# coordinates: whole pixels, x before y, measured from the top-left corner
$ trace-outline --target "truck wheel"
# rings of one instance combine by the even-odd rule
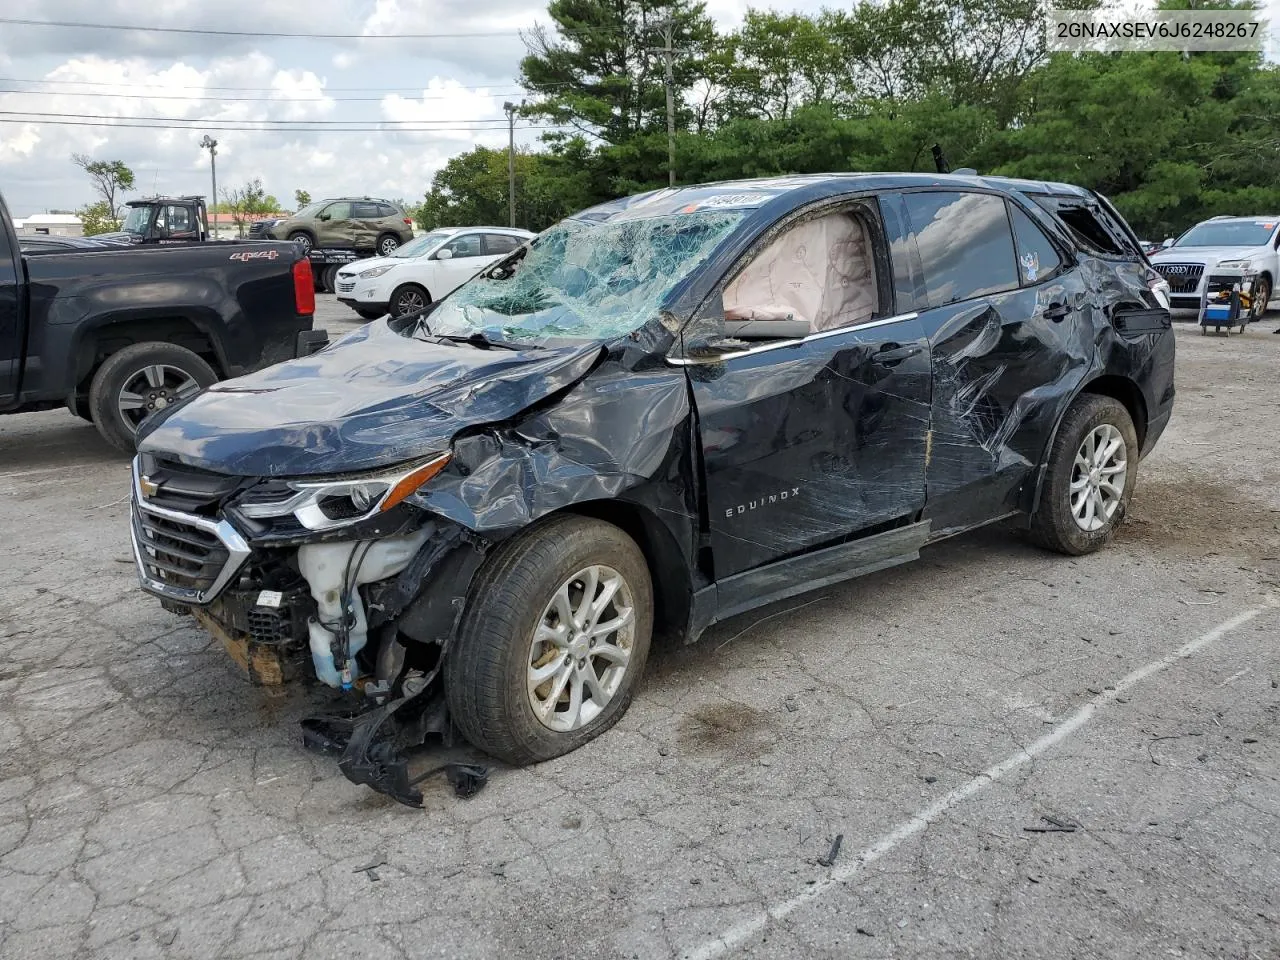
[[[287,239],[299,245],[304,256],[306,256],[314,245],[314,239],[310,234],[305,231],[295,231],[287,235]]]
[[[322,269],[321,274],[321,284],[322,292],[332,294],[336,292],[336,277],[339,269],[339,265],[330,265]]]
[[[134,435],[139,424],[149,415],[195,394],[219,380],[217,374],[206,362],[193,352],[177,345],[158,342],[146,342],[129,346],[109,356],[93,377],[90,391],[89,406],[93,421],[99,432],[112,446],[123,452],[132,453],[135,447]]]
[[[653,595],[649,568],[639,548],[622,530],[600,520],[565,516],[550,521],[504,545],[479,572],[456,642],[444,662],[445,691],[453,722],[473,745],[510,764],[522,765],[552,758],[576,749],[610,728],[627,709],[641,676],[650,645],[653,617]]]
[[[383,256],[390,256],[400,245],[399,238],[393,234],[384,234],[377,239],[376,248],[378,255]]]
[[[425,308],[431,302],[429,294],[426,290],[417,284],[408,283],[402,285],[394,290],[390,299],[389,311],[393,317],[399,317]]]
[[[1122,521],[1136,483],[1139,451],[1136,431],[1129,413],[1120,402],[1110,397],[1086,394],[1079,397],[1065,413],[1054,440],[1031,529],[1032,539],[1049,549],[1072,556],[1093,552],[1109,542]]]

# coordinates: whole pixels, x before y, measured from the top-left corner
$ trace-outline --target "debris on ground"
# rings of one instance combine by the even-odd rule
[[[364,873],[370,882],[377,882],[381,880],[376,868],[386,865],[386,860],[377,860],[355,869],[352,873]]]
[[[843,834],[838,834],[835,838],[827,855],[817,860],[817,863],[825,867],[831,867],[834,863],[839,854],[843,839]]]
[[[1050,815],[1042,815],[1040,819],[1047,825],[1043,826],[1039,825],[1023,827],[1024,832],[1043,833],[1060,832],[1071,833],[1079,829],[1079,824],[1068,820]]]

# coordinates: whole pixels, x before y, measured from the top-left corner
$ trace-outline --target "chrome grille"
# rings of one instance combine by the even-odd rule
[[[339,281],[336,286],[337,291],[341,293],[348,293],[353,291],[355,285],[354,281],[346,281],[348,282]]]
[[[131,536],[136,566],[144,589],[159,596],[192,604],[204,604],[215,598],[228,584],[247,559],[250,551],[246,542],[229,523],[156,506],[147,502],[139,482],[138,464],[135,459],[131,527]]]
[[[1195,293],[1204,270],[1204,265],[1191,263],[1184,264],[1162,263],[1155,265],[1155,269],[1163,276],[1170,286],[1171,293],[1178,294],[1184,294]]]

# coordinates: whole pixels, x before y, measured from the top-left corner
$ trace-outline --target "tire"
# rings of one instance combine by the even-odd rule
[[[218,376],[208,363],[191,351],[173,344],[158,342],[146,342],[128,346],[109,356],[93,377],[88,401],[93,422],[104,439],[119,451],[132,454],[135,448],[135,432],[138,425],[151,413],[184,399],[217,382]],[[129,397],[121,396],[128,388]]]
[[[1068,555],[1077,556],[1093,552],[1109,542],[1123,519],[1136,484],[1139,450],[1136,431],[1129,413],[1119,401],[1105,396],[1086,394],[1077,398],[1063,417],[1049,453],[1047,469],[1031,528],[1032,539],[1045,548]],[[1114,456],[1101,462],[1101,470],[1080,474],[1077,469],[1077,456],[1090,460],[1085,443],[1091,438],[1098,442],[1101,435],[1107,438],[1105,443],[1095,442],[1094,450],[1106,450],[1117,438],[1121,443]],[[1092,508],[1087,502],[1095,476],[1103,484],[1095,495],[1104,502],[1104,510],[1097,510],[1099,499],[1093,499]],[[1121,474],[1114,470],[1121,457],[1125,466]],[[1071,490],[1082,479],[1086,483],[1082,491]],[[1077,503],[1085,516],[1077,520]],[[1123,476],[1120,485],[1114,482],[1115,476]]]
[[[330,265],[322,269],[320,276],[321,276],[322,293],[332,294],[336,292],[336,278],[339,267],[338,265]]]
[[[315,244],[315,238],[307,231],[298,230],[288,234],[287,239],[299,245],[302,249],[303,256],[307,255]]]
[[[396,288],[391,295],[388,308],[390,313],[393,317],[399,317],[423,308],[431,302],[429,292],[418,284],[406,283]]]
[[[1268,304],[1272,294],[1271,280],[1265,275],[1258,278],[1255,296],[1250,313],[1252,320],[1260,320],[1265,316]]]
[[[473,585],[471,602],[444,665],[445,693],[454,724],[474,746],[512,765],[523,765],[566,754],[607,731],[625,712],[643,673],[653,626],[653,591],[648,565],[638,546],[620,529],[596,519],[567,516],[550,520],[504,545],[485,564]],[[535,632],[552,617],[555,596],[575,582],[581,592],[584,579],[572,579],[592,569],[600,571],[596,590],[610,582],[610,572],[626,583],[614,597],[631,596],[629,635],[620,630],[597,641],[566,633],[576,648],[535,639]],[[611,684],[613,691],[602,706],[585,681],[580,682],[580,714],[571,714],[573,680],[594,675],[601,693]],[[556,672],[535,688],[530,675],[538,660]],[[627,619],[612,599],[597,615],[608,617],[610,623]],[[610,677],[616,654],[629,643],[630,653],[620,674]],[[540,719],[534,708],[535,697],[549,705],[551,720]],[[571,615],[584,593],[567,592]],[[559,697],[550,686],[566,675]]]
[[[384,234],[378,237],[375,247],[376,251],[379,256],[390,256],[401,244],[399,237],[394,234]]]

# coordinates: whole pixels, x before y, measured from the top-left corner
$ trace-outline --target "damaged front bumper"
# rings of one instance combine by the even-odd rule
[[[311,677],[343,692],[341,710],[304,722],[304,744],[325,753],[340,753],[339,766],[347,777],[415,806],[422,800],[404,752],[434,733],[450,748],[455,738],[447,716],[438,673],[463,611],[469,585],[488,544],[458,525],[405,504],[377,521],[315,531],[245,521],[233,505],[258,481],[217,478],[169,466],[148,477],[139,458],[134,461],[131,530],[134,558],[142,587],[175,612],[191,613],[203,629],[220,642],[253,685],[275,687]],[[441,766],[461,795],[471,795],[484,781],[482,769],[461,760]]]

